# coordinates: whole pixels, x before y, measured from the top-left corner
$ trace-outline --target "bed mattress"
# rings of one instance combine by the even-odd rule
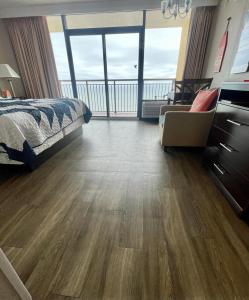
[[[32,165],[37,155],[50,147],[71,132],[89,121],[91,117],[90,111],[83,101],[76,99],[62,98],[64,99],[53,99],[1,100],[0,103],[0,163],[5,164],[21,164]]]

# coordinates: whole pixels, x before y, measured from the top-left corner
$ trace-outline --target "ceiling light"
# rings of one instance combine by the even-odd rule
[[[173,17],[176,18],[178,15],[181,19],[182,18],[186,17],[191,7],[191,0],[187,0],[183,1],[179,0],[162,0],[161,3],[161,7],[163,15],[165,19],[169,19]],[[184,2],[184,4],[182,7],[182,3]]]

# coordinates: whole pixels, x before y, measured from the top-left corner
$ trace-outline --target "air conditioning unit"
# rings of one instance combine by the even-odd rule
[[[160,111],[160,107],[163,105],[167,105],[168,103],[168,101],[150,100],[144,100],[142,104],[142,118],[159,118]]]

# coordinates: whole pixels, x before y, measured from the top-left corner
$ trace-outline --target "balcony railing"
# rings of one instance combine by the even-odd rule
[[[113,80],[108,80],[109,98],[110,112],[115,112],[128,113],[137,111],[138,85],[138,80],[130,79],[117,79]],[[76,82],[77,86],[78,98],[83,100],[93,112],[106,112],[106,101],[105,82],[102,80],[77,80]],[[167,95],[173,88],[175,79],[144,79],[143,100],[167,100]],[[60,81],[62,90],[62,95],[65,97],[73,97],[72,85],[70,80]]]

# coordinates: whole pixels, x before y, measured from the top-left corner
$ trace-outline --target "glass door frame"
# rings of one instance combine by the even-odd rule
[[[109,87],[108,84],[107,56],[106,49],[106,34],[138,33],[139,35],[138,63],[138,88],[137,111],[137,117],[141,118],[142,105],[143,93],[143,86],[144,82],[143,78],[144,66],[144,49],[145,33],[146,11],[143,11],[143,21],[141,26],[135,26],[113,27],[97,28],[75,29],[68,29],[67,23],[65,14],[61,16],[64,34],[66,47],[69,66],[71,80],[73,93],[74,97],[78,98],[77,86],[72,53],[71,42],[70,37],[73,36],[96,35],[102,35],[102,43],[104,74],[105,89],[106,103],[106,115],[108,119],[110,116]]]

